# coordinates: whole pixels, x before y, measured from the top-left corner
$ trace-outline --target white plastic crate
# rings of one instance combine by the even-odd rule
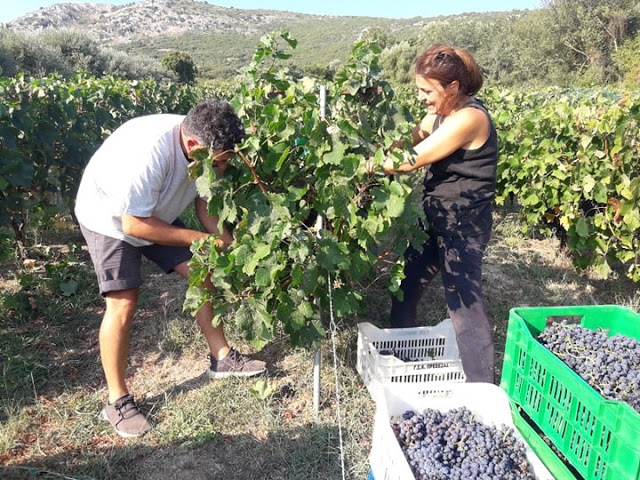
[[[358,324],[357,369],[373,398],[376,399],[377,384],[382,385],[400,383],[419,383],[424,390],[439,391],[446,390],[449,383],[465,382],[466,378],[462,367],[454,329],[450,319],[445,319],[436,326],[396,329],[380,329],[367,322]]]
[[[379,386],[379,395],[377,404],[370,457],[371,472],[375,480],[416,480],[391,427],[391,418],[400,417],[408,410],[421,411],[430,408],[445,412],[454,408],[465,407],[472,411],[478,421],[490,425],[510,427],[514,432],[515,436],[527,446],[527,457],[533,468],[537,480],[554,480],[554,478],[515,428],[512,418],[508,396],[500,387],[489,383],[450,383],[446,392],[435,393],[425,390],[419,385],[391,385]]]

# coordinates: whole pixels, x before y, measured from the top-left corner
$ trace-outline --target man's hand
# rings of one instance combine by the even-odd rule
[[[206,201],[198,197],[195,201],[195,209],[197,218],[206,231],[218,236],[215,242],[217,246],[224,248],[228,247],[233,241],[233,235],[224,227],[220,233],[219,226],[219,218],[214,216],[209,216]]]
[[[227,242],[220,238],[216,238],[214,244],[215,242],[216,247],[223,249],[228,247],[230,244],[231,243]]]

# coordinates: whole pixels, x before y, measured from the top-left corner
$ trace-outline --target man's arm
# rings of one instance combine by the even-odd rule
[[[208,238],[208,233],[201,232],[172,225],[156,217],[139,217],[126,214],[122,214],[122,227],[125,234],[143,239],[160,245],[177,246],[190,246],[194,240]]]
[[[197,197],[195,201],[195,211],[198,218],[204,229],[208,232],[217,236],[218,240],[222,242],[222,244],[218,243],[218,245],[224,247],[228,246],[233,242],[233,238],[231,234],[228,230],[224,229],[221,233],[218,228],[219,218],[215,217],[209,216],[206,201],[201,198]]]

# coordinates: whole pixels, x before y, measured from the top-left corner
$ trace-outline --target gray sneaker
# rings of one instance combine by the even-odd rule
[[[142,436],[153,428],[138,408],[131,393],[116,400],[113,404],[107,402],[102,411],[102,417],[106,420],[110,422],[119,436],[127,438]]]
[[[218,361],[209,353],[210,366],[207,372],[210,379],[215,379],[224,378],[233,376],[238,377],[248,377],[258,375],[262,373],[266,370],[266,364],[262,361],[253,359],[240,353],[236,350],[232,348],[229,352],[223,359]]]

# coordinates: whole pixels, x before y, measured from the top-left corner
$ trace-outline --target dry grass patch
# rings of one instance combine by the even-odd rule
[[[359,318],[339,319],[334,346],[328,337],[322,346],[320,413],[313,418],[313,352],[292,349],[285,338],[279,338],[256,355],[267,362],[269,373],[265,378],[272,393],[263,398],[252,393],[259,379],[211,381],[203,374],[207,366],[205,344],[191,318],[181,310],[185,287],[176,276],[163,275],[147,264],[146,282],[134,328],[128,376],[130,388],[156,427],[147,437],[131,440],[120,439],[98,415],[107,394],[98,355],[97,336],[102,309],[86,252],[73,248],[67,255],[83,269],[60,267],[61,278],[68,274],[79,282],[76,294],[64,297],[51,283],[37,276],[26,293],[16,288],[23,273],[6,264],[0,276],[0,343],[2,347],[0,393],[0,477],[10,479],[195,479],[341,479],[343,458],[346,479],[366,479],[375,407],[356,371],[356,323],[365,320],[382,327],[387,326],[390,300],[385,288],[374,286],[363,292],[367,301]],[[496,342],[497,372],[499,376],[509,309],[517,306],[614,303],[639,309],[640,299],[637,287],[621,276],[603,281],[588,272],[577,274],[555,240],[530,239],[519,234],[513,213],[497,216],[495,233],[485,260],[485,290]],[[420,303],[421,324],[435,325],[447,316],[440,279],[435,280]],[[229,341],[246,353],[252,350],[231,325],[228,329]],[[337,413],[340,409],[343,444],[340,449]],[[335,377],[337,373],[340,398],[338,403]]]

